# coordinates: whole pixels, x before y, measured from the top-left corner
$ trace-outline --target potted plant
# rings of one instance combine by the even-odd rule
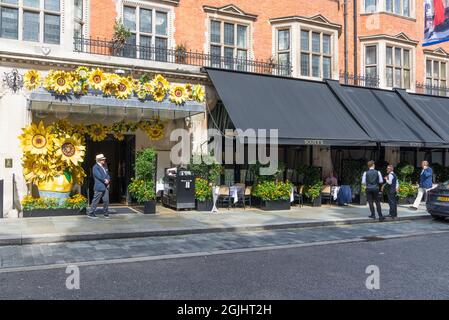
[[[273,55],[266,60],[266,73],[268,74],[272,74],[273,70],[276,66],[277,59],[276,61],[276,59]]]
[[[87,206],[87,199],[83,196],[79,194],[75,195],[65,199],[61,203],[61,200],[57,198],[45,197],[47,198],[42,197],[36,198],[31,195],[27,195],[22,199],[21,204],[24,218],[29,217],[63,216],[77,215],[85,213]]]
[[[321,206],[321,194],[323,183],[321,177],[321,168],[319,167],[307,166],[303,166],[298,169],[298,175],[303,177],[304,189],[304,194],[311,202],[313,206]]]
[[[195,196],[197,208],[198,211],[211,211],[213,207],[212,187],[209,182],[205,179],[199,177],[195,179]]]
[[[187,48],[185,44],[177,44],[175,48],[175,61],[176,63],[185,64],[187,63]]]
[[[290,210],[290,198],[292,190],[292,184],[289,182],[263,181],[255,185],[252,191],[252,195],[260,199],[260,206],[262,210],[272,211],[273,210]]]
[[[126,41],[132,34],[129,28],[126,28],[121,20],[117,19],[116,20],[114,26],[114,33],[112,39],[113,51],[114,55],[120,53],[123,49],[126,43]]]
[[[306,197],[310,199],[313,207],[317,207],[321,206],[322,201],[321,196],[321,194],[323,186],[323,182],[322,181],[318,181],[311,185],[307,186],[304,193]]]
[[[358,204],[361,205],[366,206],[367,202],[366,190],[366,186],[365,185],[361,185],[360,190],[359,200]]]
[[[398,170],[399,188],[398,192],[399,204],[409,204],[413,203],[417,193],[417,187],[412,184],[412,178],[415,168],[409,164],[403,163],[399,164],[397,170]]]
[[[152,214],[156,213],[156,196],[154,184],[156,165],[156,160],[157,154],[155,150],[151,148],[147,148],[137,153],[135,164],[135,176],[128,187],[129,192],[136,200],[140,204],[144,204],[144,214]]]

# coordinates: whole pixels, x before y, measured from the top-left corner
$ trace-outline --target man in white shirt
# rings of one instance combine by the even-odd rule
[[[394,220],[397,216],[397,199],[396,201],[397,192],[399,188],[399,182],[395,173],[394,174],[394,169],[393,165],[388,165],[387,170],[388,175],[385,178],[386,182],[389,186],[388,192],[387,193],[390,210],[389,213],[389,217],[393,218]]]
[[[379,184],[383,184],[383,179],[381,173],[375,169],[375,162],[372,160],[367,163],[369,170],[365,172],[362,177],[362,184],[366,186],[366,190],[367,200],[369,204],[371,215],[368,217],[375,219],[374,202],[376,205],[376,209],[379,217],[379,221],[384,221],[386,217],[383,217],[382,212],[379,195]]]

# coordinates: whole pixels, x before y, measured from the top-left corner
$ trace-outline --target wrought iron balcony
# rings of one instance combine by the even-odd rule
[[[111,56],[123,57],[153,61],[190,65],[204,67],[206,66],[225,69],[243,71],[262,74],[268,74],[284,76],[292,76],[292,68],[290,64],[283,64],[273,63],[257,60],[251,60],[207,54],[201,52],[170,49],[162,47],[146,46],[131,44],[118,45],[112,41],[106,40],[87,38],[74,38],[74,48],[75,52],[79,52]]]
[[[441,86],[436,86],[428,84],[422,83],[416,83],[416,93],[432,95],[441,96],[449,96],[449,87]]]
[[[366,87],[374,88],[378,88],[380,83],[380,79],[377,77],[364,76],[356,75],[348,73],[341,72],[339,76],[340,80],[340,83],[348,85]]]

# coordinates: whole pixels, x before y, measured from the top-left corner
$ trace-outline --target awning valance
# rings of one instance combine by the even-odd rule
[[[370,145],[375,143],[358,124],[324,82],[320,82],[245,73],[206,68],[209,75],[235,127],[242,130],[253,129],[278,129],[279,143],[287,145],[339,145],[343,146],[358,145]]]

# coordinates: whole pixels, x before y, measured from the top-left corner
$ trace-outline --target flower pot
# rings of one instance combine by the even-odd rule
[[[199,211],[212,211],[213,205],[213,200],[199,201],[197,199],[196,204],[196,209]]]
[[[359,195],[359,199],[358,204],[364,206],[367,204],[367,198],[365,193]]]
[[[48,217],[65,216],[69,216],[82,215],[86,213],[86,209],[79,210],[77,209],[69,209],[62,208],[58,209],[42,209],[24,210],[23,212],[23,216],[24,218],[33,217]]]
[[[271,200],[267,201],[261,201],[261,206],[259,207],[263,210],[269,211],[286,210],[290,210],[290,201],[288,200]]]
[[[144,202],[144,214],[155,214],[156,212],[156,200],[150,200],[152,201],[148,201]]]
[[[320,196],[311,201],[312,207],[320,207],[322,203],[322,201],[321,194]]]
[[[39,196],[42,198],[57,198],[61,205],[69,196],[73,186],[73,179],[70,183],[64,175],[60,175],[55,177],[52,181],[47,182],[38,184]]]

